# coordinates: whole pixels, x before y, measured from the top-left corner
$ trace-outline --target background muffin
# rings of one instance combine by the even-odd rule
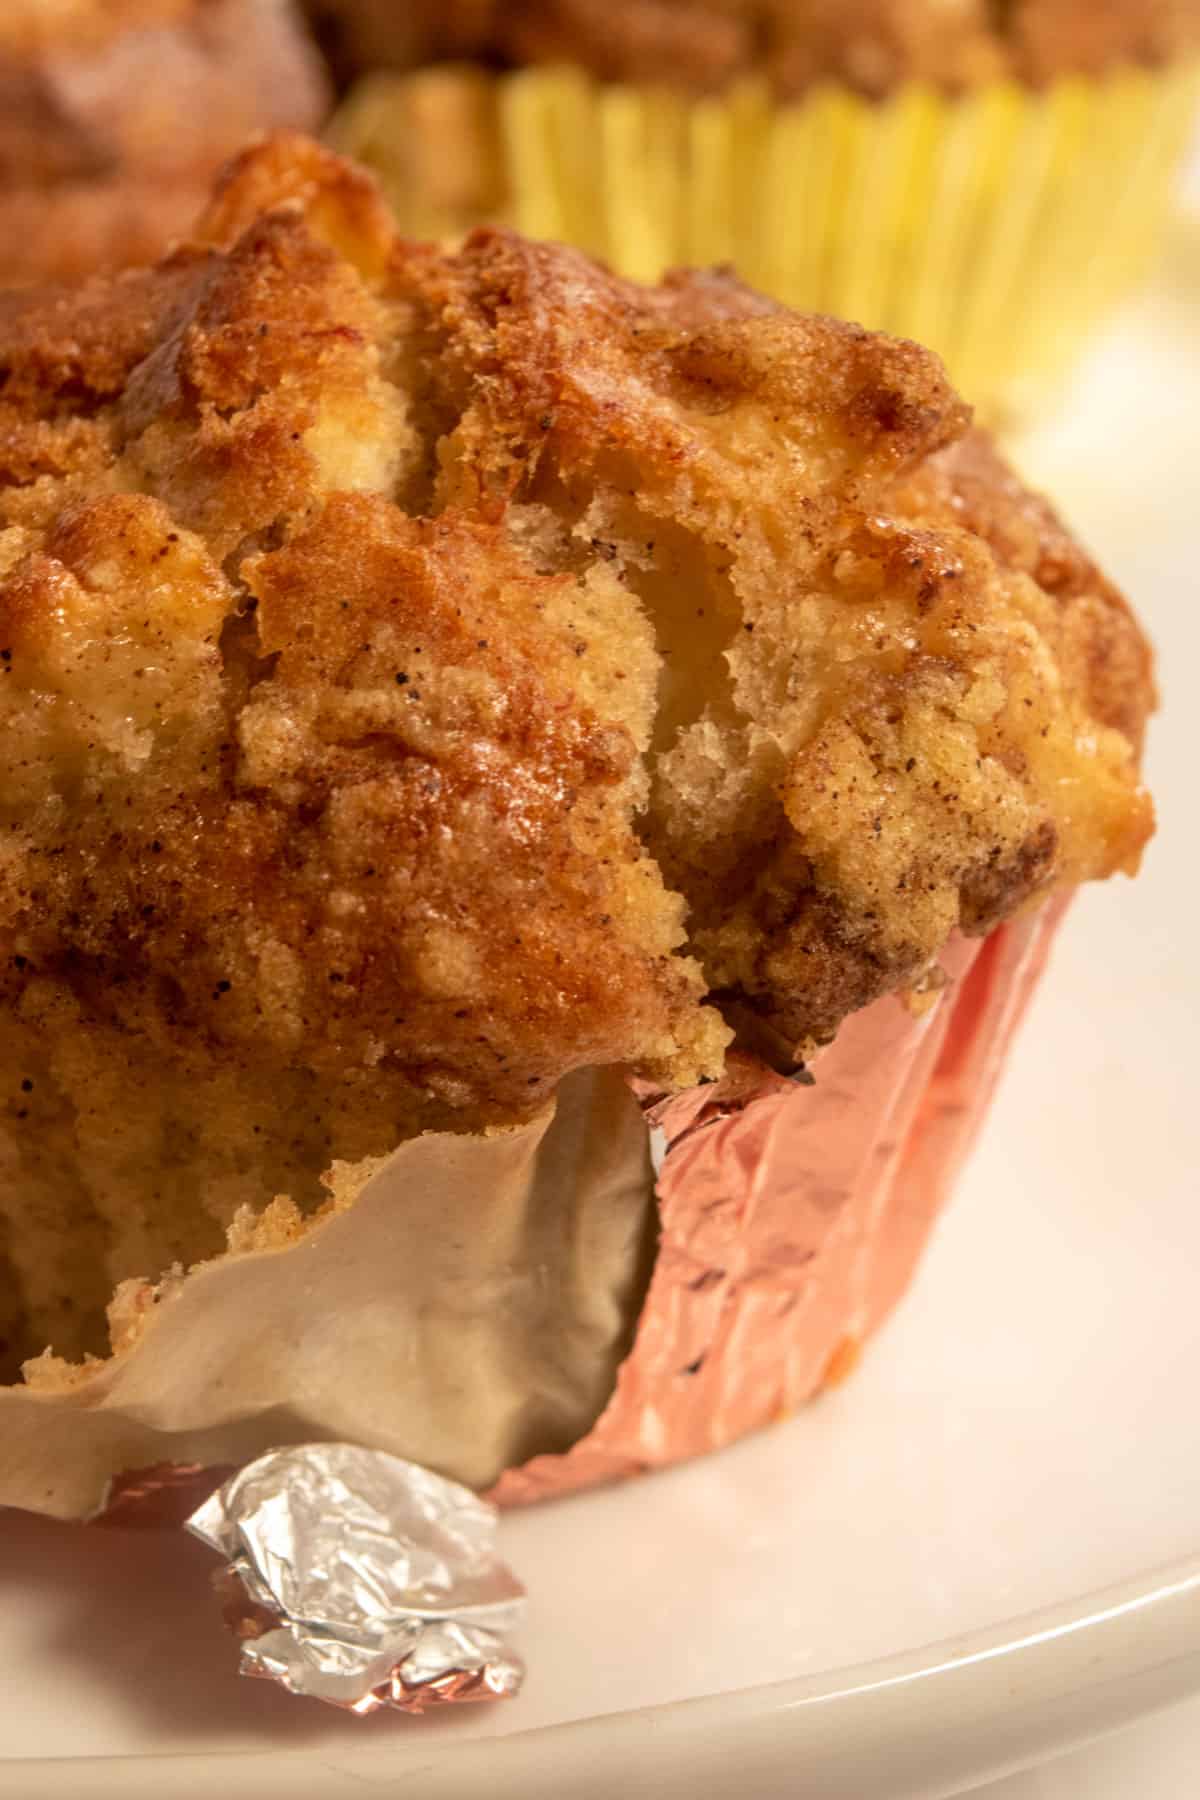
[[[322,48],[339,75],[344,77],[377,67],[412,68],[441,57],[476,54],[488,49],[496,10],[495,0],[445,0],[441,5],[429,0],[411,0],[395,5],[390,0],[300,0]]]
[[[39,0],[7,0],[0,12],[0,282],[69,278],[102,267],[152,261],[195,218],[219,165],[256,130],[279,125],[315,126],[329,99],[323,72],[287,0],[62,0],[48,7]]]
[[[971,399],[999,415],[1024,407],[1060,375],[1089,327],[1140,274],[1152,256],[1194,105],[1200,12],[1195,0],[1091,6],[1082,0],[1031,0],[1005,8],[932,0],[624,0],[535,0],[519,5],[498,2],[457,39],[456,53],[477,57],[475,69],[367,77],[334,124],[334,141],[376,165],[414,229],[456,232],[486,213],[507,217],[532,235],[575,242],[643,280],[679,263],[732,262],[751,282],[788,300],[933,344]],[[411,65],[421,46],[381,31],[373,54]],[[389,9],[360,4],[379,23]]]
[[[906,80],[924,80],[946,89],[964,88],[1007,74],[1038,85],[1069,73],[1095,74],[1122,62],[1161,62],[1193,45],[1200,34],[1200,6],[1189,0],[1019,0],[1000,8],[981,0],[614,0],[523,0],[517,5],[500,1],[491,8],[491,42],[513,62],[577,62],[606,80],[661,83],[712,92],[746,75],[765,75],[779,95],[792,98],[819,81],[836,80],[880,99]]]

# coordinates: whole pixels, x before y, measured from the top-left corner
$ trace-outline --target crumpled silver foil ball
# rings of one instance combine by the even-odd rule
[[[289,1690],[364,1714],[386,1705],[417,1713],[438,1704],[515,1696],[525,1669],[506,1641],[524,1610],[524,1589],[495,1553],[497,1510],[464,1487],[399,1457],[349,1444],[319,1443],[272,1451],[240,1470],[191,1515],[186,1528],[227,1559],[220,1581],[228,1621],[242,1642],[241,1673],[277,1680]]]

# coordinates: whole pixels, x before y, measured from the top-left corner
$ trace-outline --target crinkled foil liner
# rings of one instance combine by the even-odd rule
[[[657,1185],[662,1240],[632,1352],[619,1371],[615,1394],[593,1429],[565,1455],[540,1457],[503,1475],[490,1496],[502,1505],[522,1504],[696,1456],[785,1417],[852,1368],[862,1344],[902,1294],[984,1115],[1008,1044],[1042,971],[1065,903],[1057,900],[1032,917],[1001,927],[981,943],[957,939],[941,960],[951,982],[934,1005],[918,1014],[891,998],[851,1018],[815,1065],[816,1087],[798,1092],[793,1083],[743,1059],[724,1082],[648,1103],[648,1117],[667,1142]]]
[[[484,218],[500,218],[530,236],[577,245],[638,280],[656,280],[670,267],[732,263],[750,284],[793,305],[916,339],[940,352],[964,395],[994,415],[1023,410],[1060,377],[1067,356],[1152,262],[1194,116],[1198,69],[1191,59],[1163,69],[1122,68],[1101,79],[1066,76],[1039,90],[995,80],[957,98],[909,81],[880,103],[828,82],[792,104],[776,103],[762,83],[744,82],[722,95],[697,99],[659,88],[600,83],[574,68],[532,68],[495,78],[468,66],[368,77],[353,90],[328,128],[332,143],[377,170],[404,231],[453,237]]]
[[[657,1188],[661,1234],[657,1260],[630,1354],[620,1368],[612,1398],[590,1431],[565,1454],[540,1456],[503,1474],[489,1496],[502,1507],[540,1500],[699,1455],[786,1416],[852,1369],[863,1343],[903,1293],[988,1105],[1008,1045],[1037,983],[1068,899],[1060,898],[979,940],[955,940],[942,959],[950,982],[924,1011],[889,997],[850,1019],[816,1064],[816,1087],[803,1088],[747,1058],[733,1058],[727,1079],[670,1097],[643,1095],[647,1120],[662,1153]],[[160,1465],[128,1473],[114,1482],[100,1522],[124,1525],[177,1523],[216,1487],[226,1471]]]
[[[468,1702],[516,1697],[523,1681],[524,1665],[509,1641],[524,1612],[524,1588],[495,1552],[497,1510],[468,1489],[406,1459],[351,1443],[313,1443],[269,1451],[226,1480],[186,1521],[187,1529],[225,1560],[216,1580],[226,1620],[241,1646],[241,1673],[278,1682],[290,1692],[363,1715],[386,1707],[410,1713]]]

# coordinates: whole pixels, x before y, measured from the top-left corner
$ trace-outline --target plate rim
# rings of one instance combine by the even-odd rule
[[[421,1800],[452,1800],[486,1791],[490,1800],[559,1800],[569,1770],[572,1800],[609,1800],[617,1783],[660,1800],[694,1800],[700,1759],[711,1783],[724,1771],[740,1784],[784,1778],[793,1800],[939,1800],[1066,1752],[1200,1691],[1200,1554],[1199,1550],[1119,1582],[952,1638],[871,1660],[776,1682],[587,1717],[460,1743],[385,1745],[118,1756],[0,1759],[0,1786],[20,1773],[25,1800],[71,1792],[83,1799],[162,1792],[165,1777],[174,1800],[210,1800],[214,1771],[219,1769],[231,1797],[243,1789],[257,1800],[297,1800],[361,1792],[364,1779],[396,1790],[419,1779]]]

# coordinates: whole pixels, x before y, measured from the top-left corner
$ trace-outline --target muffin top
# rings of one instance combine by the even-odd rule
[[[494,25],[495,0],[411,0],[397,5],[391,0],[301,0],[302,6],[330,63],[340,76],[382,66],[408,68],[441,58],[472,55],[488,49]]]
[[[128,30],[173,23],[197,11],[197,0],[8,0],[0,16],[0,49],[15,55],[33,55],[52,49],[92,49]]]
[[[1097,74],[1123,62],[1157,63],[1183,53],[1200,42],[1200,0],[1014,0],[1000,7],[991,0],[460,0],[461,13],[434,0],[398,11],[385,0],[313,0],[339,19],[343,45],[363,67],[383,62],[404,65],[447,54],[488,54],[516,63],[565,62],[581,65],[604,80],[662,83],[702,92],[718,90],[741,76],[764,75],[785,98],[824,80],[838,80],[878,97],[911,78],[958,91],[995,77],[1010,76],[1039,85],[1069,72]]]
[[[914,345],[775,307],[721,274],[685,274],[639,289],[570,251],[481,230],[454,254],[398,240],[368,178],[303,139],[278,138],[243,155],[189,245],[152,270],[0,299],[0,692],[6,779],[0,788],[0,1004],[26,1018],[67,1009],[174,1058],[269,1071],[358,1072],[391,1131],[522,1119],[576,1066],[618,1063],[666,1087],[718,1073],[732,1029],[750,1026],[796,1057],[878,995],[927,983],[953,930],[980,933],[1055,887],[1134,868],[1153,823],[1137,760],[1152,688],[1148,648],[1120,595],[978,435],[935,358]]]

